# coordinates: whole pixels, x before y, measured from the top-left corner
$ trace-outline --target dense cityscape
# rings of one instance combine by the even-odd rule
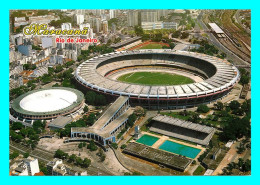
[[[10,10],[9,65],[9,176],[16,176],[181,176],[251,175],[251,10],[187,10],[175,9],[149,10],[133,9],[129,10],[109,9],[75,10],[64,9],[60,10]]]

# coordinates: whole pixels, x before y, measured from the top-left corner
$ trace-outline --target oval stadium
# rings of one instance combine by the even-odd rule
[[[115,52],[92,58],[82,63],[75,71],[75,79],[83,86],[88,89],[105,94],[110,97],[128,96],[131,104],[137,105],[141,105],[145,108],[150,109],[175,109],[192,107],[197,105],[214,101],[228,94],[238,81],[240,77],[238,69],[232,64],[225,60],[215,57],[197,53],[164,49],[155,49],[151,50],[139,50]]]
[[[30,123],[34,120],[51,120],[61,116],[73,114],[79,110],[84,106],[84,97],[83,93],[75,89],[70,88],[58,87],[54,87],[52,88],[35,90],[24,94],[15,99],[12,104],[10,112],[12,116],[12,118],[26,123]]]

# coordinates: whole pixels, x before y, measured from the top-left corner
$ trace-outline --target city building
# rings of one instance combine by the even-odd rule
[[[63,55],[52,55],[51,57],[50,55],[50,60],[49,65],[59,65],[57,64],[62,65],[63,65],[64,61],[64,59]]]
[[[138,25],[138,10],[129,10],[127,13],[127,20],[128,26],[132,26],[133,27]]]
[[[83,23],[84,21],[84,15],[78,14],[77,13],[74,17],[74,19],[77,25],[79,25]]]
[[[53,46],[53,41],[52,37],[43,37],[41,38],[42,42],[42,48],[45,48],[43,49],[48,48]]]
[[[142,10],[141,13],[141,23],[144,22],[156,22],[158,21],[158,17],[157,12],[156,10]]]
[[[112,23],[111,28],[112,26],[111,31],[114,35],[116,32],[116,27],[115,23]]]
[[[103,21],[102,24],[102,30],[104,34],[108,34],[108,22],[107,21]]]
[[[42,24],[48,24],[53,20],[58,20],[52,15],[44,15],[42,16],[37,16],[29,17],[29,21],[30,25],[31,23]]]
[[[29,22],[24,18],[26,17],[15,17],[14,20],[14,27],[19,27],[20,26],[29,24]]]
[[[42,76],[45,74],[48,74],[48,66],[41,66],[43,67],[39,67],[33,70],[33,72],[30,77],[35,78]]]
[[[27,56],[31,56],[32,54],[32,45],[20,45],[16,48],[18,48],[18,52],[19,52],[24,55]]]
[[[178,26],[179,25],[175,22],[165,22],[159,21],[157,22],[142,22],[141,25],[144,30],[162,29],[173,29],[177,30]]]
[[[142,21],[141,26],[143,29],[144,30],[149,30],[158,29],[162,29],[163,27],[163,23],[161,22],[143,22]]]
[[[162,10],[157,10],[157,18],[160,22],[161,18],[162,17],[166,17],[168,14],[169,10],[165,9],[160,9]]]
[[[61,26],[61,30],[70,30],[72,28],[71,23],[62,23]]]
[[[177,30],[178,26],[178,23],[174,22],[163,22],[163,24],[162,28],[167,29],[173,29]]]
[[[125,126],[128,120],[128,117],[133,113],[133,109],[130,108],[129,101],[128,97],[124,96],[121,96],[117,98],[117,99],[91,127],[72,127],[71,130],[71,138],[64,141],[66,142],[84,140],[89,139],[93,139],[97,142],[104,146],[112,142],[116,142],[116,136]]]
[[[109,19],[115,18],[115,10],[110,9],[109,12]]]
[[[71,168],[70,166],[64,164],[62,160],[60,159],[55,158],[53,161],[48,162],[46,166],[49,173],[50,174],[53,176],[85,176],[87,175],[87,171],[80,169],[82,168],[75,167]]]
[[[11,175],[16,176],[34,176],[35,174],[40,172],[38,161],[38,159],[35,159],[31,157],[28,157],[19,162],[16,162],[10,167]]]
[[[101,30],[101,19],[99,18],[92,18],[91,21],[94,34],[95,33],[99,33]]]

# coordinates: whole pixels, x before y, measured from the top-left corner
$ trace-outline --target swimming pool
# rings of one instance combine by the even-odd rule
[[[138,139],[137,142],[143,144],[150,146],[151,146],[160,138],[149,135],[143,134],[145,135],[141,136],[142,137]]]
[[[199,154],[201,150],[199,149],[184,145],[167,140],[158,148],[160,149],[177,154],[185,156],[190,158],[194,158]]]

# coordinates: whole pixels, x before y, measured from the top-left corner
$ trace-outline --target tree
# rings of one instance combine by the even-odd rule
[[[88,112],[89,109],[88,106],[85,106],[83,110],[85,113]]]
[[[243,75],[242,75],[240,79],[240,83],[243,85],[250,83],[249,82],[249,78],[250,80],[249,76]]]
[[[124,149],[126,148],[126,144],[122,144],[124,145],[120,145],[122,146],[119,148]]]
[[[250,171],[251,169],[251,160],[248,160],[248,159],[243,163],[241,171],[246,172]]]
[[[179,112],[179,115],[186,116],[190,115],[189,114],[187,110],[185,108],[183,111]]]
[[[55,73],[58,73],[62,71],[63,69],[64,68],[60,65],[57,65],[54,70]]]
[[[140,106],[136,106],[134,110],[134,114],[136,114],[138,116],[144,116],[145,113],[144,108],[143,108]]]
[[[28,158],[29,157],[29,153],[27,152],[23,154],[24,159],[25,158]]]
[[[96,95],[94,103],[96,103],[94,104],[99,106],[102,105],[106,105],[107,101],[106,103],[106,99],[104,95]]]
[[[218,110],[223,110],[224,106],[224,104],[222,102],[218,101],[218,102],[214,104],[214,108]]]
[[[85,98],[87,102],[88,103],[92,105],[94,105],[95,100],[96,96],[96,93],[92,91],[88,91],[85,96]]]
[[[87,168],[90,166],[91,162],[91,160],[87,158],[84,158],[84,159],[81,166]]]
[[[75,154],[73,154],[69,156],[68,161],[69,162],[75,162],[77,157]]]
[[[199,114],[194,112],[188,119],[188,121],[194,122],[195,123],[199,123],[200,121],[200,119]]]
[[[115,142],[111,143],[111,146],[115,149],[119,148],[118,147],[117,143],[113,143]]]
[[[199,105],[197,109],[197,112],[206,113],[210,110],[206,104],[201,104],[203,105]]]
[[[28,134],[28,130],[24,128],[23,127],[20,131],[20,134],[24,137],[26,137]]]
[[[63,151],[59,149],[55,152],[54,156],[55,158],[66,159],[69,157],[68,154]]]
[[[88,149],[90,149],[90,151],[95,151],[99,148],[95,145],[95,143],[92,139],[89,144],[87,146]]]
[[[83,160],[79,157],[77,157],[76,160],[76,165],[82,165],[83,164]]]
[[[13,122],[11,128],[13,130],[21,130],[21,129],[25,127],[21,124],[23,123],[17,122]]]
[[[244,113],[243,109],[239,108],[232,111],[232,113],[236,115],[243,116],[244,114]]]
[[[246,102],[245,100],[241,106],[242,111],[243,109],[243,112],[248,113],[252,112],[251,111],[251,100],[246,100]]]
[[[106,156],[104,152],[100,147],[97,153],[97,154],[100,158],[100,161],[103,162],[105,160]]]
[[[19,152],[17,151],[12,151],[14,152],[10,155],[10,159],[14,159],[19,156]]]
[[[96,117],[94,113],[92,113],[87,117],[86,124],[87,125],[92,126],[94,123],[96,119]]]
[[[223,122],[223,125],[225,125],[223,128],[223,132],[220,133],[220,139],[223,141],[235,140],[243,137],[243,136],[250,137],[251,132],[250,119],[247,117],[245,117],[241,119],[238,117],[237,117],[234,116],[227,119]]]
[[[136,121],[137,117],[136,114],[132,113],[134,114],[132,114],[128,117],[128,121],[127,125],[128,127],[132,127],[133,126],[135,121]]]
[[[230,102],[229,107],[232,109],[230,110],[235,110],[239,109],[240,105],[240,103],[238,101],[234,100]]]
[[[41,78],[42,82],[45,84],[49,83],[53,81],[53,77],[47,74],[44,74]]]
[[[189,35],[189,33],[187,32],[182,32],[181,35],[180,39],[181,38],[182,39],[186,39]]]
[[[174,31],[172,34],[173,39],[174,38],[178,38],[181,34],[181,32],[179,31]]]
[[[134,30],[137,36],[142,36],[144,32],[142,27],[140,26],[136,26],[135,25]]]
[[[83,143],[80,143],[78,146],[78,148],[81,148],[79,149],[83,148]]]
[[[173,49],[175,46],[176,45],[172,42],[170,43],[168,43],[171,49]]]
[[[37,132],[42,132],[40,131],[44,130],[46,123],[44,120],[43,122],[40,120],[36,120],[33,124],[33,129]]]
[[[240,144],[237,148],[237,152],[238,154],[242,154],[245,150],[246,149],[242,143],[240,143]]]

